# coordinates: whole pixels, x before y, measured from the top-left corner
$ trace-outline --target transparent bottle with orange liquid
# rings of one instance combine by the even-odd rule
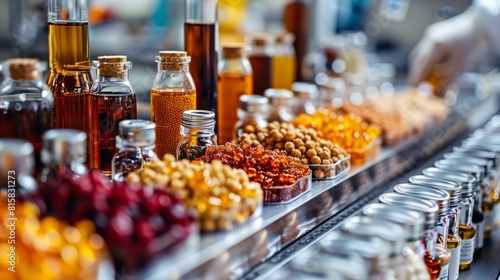
[[[179,131],[182,123],[182,112],[196,109],[196,88],[192,77],[189,71],[189,63],[191,58],[183,51],[160,51],[160,55],[155,58],[158,65],[158,71],[153,83],[151,91],[151,119],[156,125],[156,151],[159,158],[163,158],[166,153],[176,155],[177,146],[182,137]]]
[[[253,94],[253,81],[252,68],[246,54],[245,45],[232,44],[222,46],[222,59],[219,64],[218,83],[218,112],[217,116],[218,128],[218,138],[220,143],[223,144],[232,140],[234,127],[238,119],[237,114],[237,109],[240,103],[240,96]]]
[[[273,88],[281,88],[291,90],[292,84],[295,80],[296,67],[296,62],[295,51],[293,45],[294,39],[294,35],[290,33],[284,33],[277,36],[276,37],[272,62],[272,80],[271,84]]]

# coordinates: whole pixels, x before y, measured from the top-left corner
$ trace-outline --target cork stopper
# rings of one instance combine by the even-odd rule
[[[241,44],[227,44],[221,46],[222,57],[225,59],[231,59],[242,58],[246,56],[246,52],[245,45]]]
[[[28,58],[14,58],[7,60],[9,67],[9,73],[11,78],[15,80],[36,80],[40,78],[40,73],[37,67],[39,63],[38,59]]]
[[[160,64],[161,70],[183,70],[187,69],[187,64],[191,61],[191,57],[187,55],[187,52],[183,51],[160,51],[159,53],[160,55],[156,57],[156,61]]]
[[[126,70],[131,69],[131,63],[127,61],[127,56],[121,55],[114,55],[112,56],[99,56],[97,61],[93,61],[93,66],[99,69],[100,76],[107,77],[126,78]]]
[[[251,45],[256,46],[268,46],[272,44],[273,44],[274,38],[271,34],[263,33],[257,33],[250,35],[250,37]]]
[[[279,44],[292,44],[295,40],[295,36],[291,33],[283,33],[276,36],[276,43]]]

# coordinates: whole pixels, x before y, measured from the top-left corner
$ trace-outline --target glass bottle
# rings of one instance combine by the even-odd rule
[[[179,142],[176,155],[178,160],[187,159],[192,161],[204,155],[205,151],[208,146],[217,145],[214,129],[215,129],[215,115],[213,112],[204,110],[191,110],[187,111],[184,111],[182,115],[182,124],[180,128],[180,133],[184,138]]]
[[[268,122],[278,121],[279,122],[289,122],[293,120],[294,116],[292,111],[293,99],[293,92],[283,89],[267,89],[264,94],[269,100],[270,106],[268,117]]]
[[[232,140],[234,126],[237,121],[237,113],[235,109],[239,106],[239,98],[243,95],[249,95],[253,93],[253,81],[252,68],[246,54],[245,45],[224,45],[222,48],[222,59],[219,64],[218,77],[218,112],[217,116],[218,128],[218,136],[219,142],[223,144]]]
[[[431,280],[439,279],[442,265],[442,261],[436,247],[436,242],[437,238],[436,233],[436,227],[438,206],[435,202],[417,197],[404,195],[393,193],[387,193],[379,196],[379,202],[385,204],[395,205],[423,213],[425,218],[424,231],[424,235],[420,237],[421,243],[424,244],[424,251],[423,258],[428,270]]]
[[[14,138],[23,139],[31,142],[34,147],[35,163],[35,170],[40,173],[42,166],[40,153],[42,146],[42,134],[54,127],[54,97],[52,92],[41,79],[41,66],[37,59],[22,58],[8,59],[2,67],[8,71],[5,71],[6,78],[0,86],[0,138]]]
[[[435,227],[437,236],[436,237],[436,251],[439,255],[441,262],[441,270],[438,279],[443,280],[447,280],[448,278],[449,266],[451,258],[451,252],[447,249],[447,245],[449,222],[449,214],[450,196],[447,192],[422,185],[410,184],[398,184],[393,188],[393,192],[405,195],[417,197],[430,200],[434,202],[438,205],[437,218],[437,222]]]
[[[30,199],[37,189],[37,185],[35,179],[33,178],[34,164],[34,159],[33,155],[34,149],[33,145],[29,141],[18,139],[12,139],[0,139],[0,189],[1,199],[4,201],[6,206],[15,205],[16,201],[19,202],[26,199]]]
[[[155,129],[156,125],[153,122],[144,120],[124,120],[119,123],[119,134],[116,138],[116,147],[118,151],[113,157],[111,163],[112,171],[111,176],[114,181],[123,181],[126,176],[130,173],[138,171],[142,169],[144,163],[152,160],[158,156],[154,153],[155,141]]]
[[[48,41],[49,63],[49,73],[47,81],[48,86],[54,92],[55,106],[55,127],[60,128],[69,128],[82,131],[86,131],[88,125],[86,115],[86,96],[89,92],[93,81],[90,70],[88,27],[88,0],[48,0]]]
[[[293,45],[296,53],[296,64],[297,66],[295,70],[296,71],[295,80],[298,81],[302,81],[303,79],[301,72],[301,66],[305,57],[307,53],[308,37],[308,14],[309,12],[307,0],[291,0],[284,6],[284,12],[283,17],[285,30],[293,34],[295,38]]]
[[[186,10],[186,17],[184,27],[184,40],[185,50],[191,57],[191,72],[194,83],[197,89],[196,98],[196,108],[191,109],[209,110],[217,113],[217,60],[218,60],[216,47],[218,44],[217,0],[187,0],[185,8]]]
[[[451,256],[448,273],[448,279],[453,280],[458,279],[460,262],[461,240],[458,233],[459,225],[458,217],[459,218],[461,195],[462,188],[460,184],[452,181],[448,181],[422,175],[416,175],[409,178],[409,183],[427,186],[445,191],[450,195],[450,203],[448,217],[449,222],[447,239],[446,242],[446,248],[451,252]]]
[[[290,33],[284,33],[276,36],[272,61],[272,74],[271,87],[276,88],[281,88],[291,90],[292,84],[295,80],[296,70],[296,61],[295,52],[293,46],[294,39],[294,35]]]
[[[160,55],[155,58],[158,65],[158,72],[154,80],[151,92],[151,120],[156,123],[157,154],[161,158],[166,154],[170,154],[175,155],[178,144],[182,137],[178,132],[182,122],[182,112],[196,109],[196,88],[190,73],[189,68],[190,57],[184,51],[160,51]]]
[[[263,95],[265,90],[272,87],[272,63],[273,51],[272,46],[274,38],[270,35],[266,34],[255,34],[251,36],[251,51],[248,57],[253,71],[253,94],[259,95]]]
[[[316,107],[314,102],[318,97],[318,89],[316,85],[311,83],[299,82],[294,82],[292,85],[292,90],[294,95],[294,99],[293,114],[297,116],[300,114],[306,114],[311,115],[316,112]]]
[[[244,95],[240,97],[240,106],[237,111],[238,121],[235,126],[234,133],[234,139],[238,138],[243,134],[244,128],[250,125],[254,126],[255,125],[262,128],[266,128],[268,124],[266,117],[268,108],[268,98],[262,96],[256,95]]]
[[[427,176],[452,181],[458,183],[462,186],[460,211],[459,216],[459,226],[458,233],[461,239],[460,264],[460,271],[465,270],[470,268],[473,260],[476,231],[476,225],[472,224],[474,205],[474,198],[476,181],[475,177],[469,174],[450,170],[445,170],[432,167],[423,170],[422,173]],[[465,223],[470,215],[470,224]]]
[[[97,71],[97,78],[92,87],[89,97],[89,106],[88,110],[89,116],[89,164],[90,168],[98,168],[105,174],[111,175],[111,163],[113,155],[117,152],[115,139],[118,134],[118,125],[120,121],[127,119],[135,119],[137,116],[136,94],[128,79],[128,71],[132,66],[131,62],[127,60],[127,56],[100,56],[97,61],[93,61],[93,66]]]

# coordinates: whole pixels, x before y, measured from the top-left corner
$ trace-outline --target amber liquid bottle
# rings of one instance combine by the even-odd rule
[[[48,40],[49,62],[49,73],[47,81],[48,86],[54,92],[55,106],[55,126],[58,128],[69,128],[86,131],[88,126],[86,116],[86,96],[89,92],[92,84],[92,78],[90,70],[88,28],[88,5],[87,0],[74,0],[70,1],[60,0],[49,0],[48,11]]]
[[[158,68],[158,72],[155,78],[151,92],[151,119],[156,125],[156,149],[158,157],[161,158],[167,153],[175,156],[178,144],[182,138],[180,133],[180,129],[182,122],[182,112],[196,109],[196,88],[188,69],[188,65],[190,58],[186,52],[172,51],[161,51],[157,58]]]
[[[219,64],[218,85],[218,113],[217,117],[218,127],[218,143],[223,144],[232,140],[234,126],[238,120],[237,115],[237,109],[240,104],[240,96],[252,94],[252,82],[253,78],[251,65],[246,57],[244,46],[240,45],[228,45],[222,47],[222,60]]]
[[[137,117],[136,100],[135,92],[128,79],[128,71],[131,67],[131,62],[126,60],[127,56],[100,56],[97,61],[93,61],[93,65],[97,70],[97,78],[93,85],[88,99],[90,107],[88,108],[89,120],[89,162],[90,168],[98,168],[105,174],[111,174],[111,162],[114,155],[117,151],[115,138],[119,133],[119,122],[128,119],[134,119]]]
[[[186,0],[186,19],[184,27],[184,36],[185,50],[191,57],[191,62],[190,71],[197,89],[196,101],[198,110],[209,110],[217,113],[217,54],[216,50],[218,26],[217,25],[217,0]]]
[[[305,0],[292,0],[285,5],[284,12],[284,24],[286,31],[292,33],[295,37],[294,46],[297,66],[295,71],[296,73],[295,80],[299,81],[303,80],[300,69],[304,58],[307,53],[308,33],[308,6]]]
[[[296,70],[296,61],[295,52],[292,44],[294,40],[294,34],[286,33],[284,34],[280,34],[276,39],[276,43],[274,47],[274,51],[272,63],[272,88],[275,88],[291,90],[292,88],[292,84],[295,80]]]
[[[272,48],[273,38],[268,35],[253,35],[251,39],[251,52],[249,56],[249,61],[250,61],[253,73],[253,94],[263,95],[265,90],[272,87]]]

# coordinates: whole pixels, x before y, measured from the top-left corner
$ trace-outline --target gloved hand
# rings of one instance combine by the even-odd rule
[[[427,29],[423,37],[410,54],[410,81],[411,85],[415,86],[422,81],[427,80],[436,70],[436,65],[440,64],[444,64],[446,69],[439,86],[442,90],[444,88],[457,77],[476,52],[482,48],[485,44],[486,40],[485,36],[477,26],[475,22],[475,12],[469,10],[457,16],[431,25]],[[443,70],[443,67],[437,69]]]

